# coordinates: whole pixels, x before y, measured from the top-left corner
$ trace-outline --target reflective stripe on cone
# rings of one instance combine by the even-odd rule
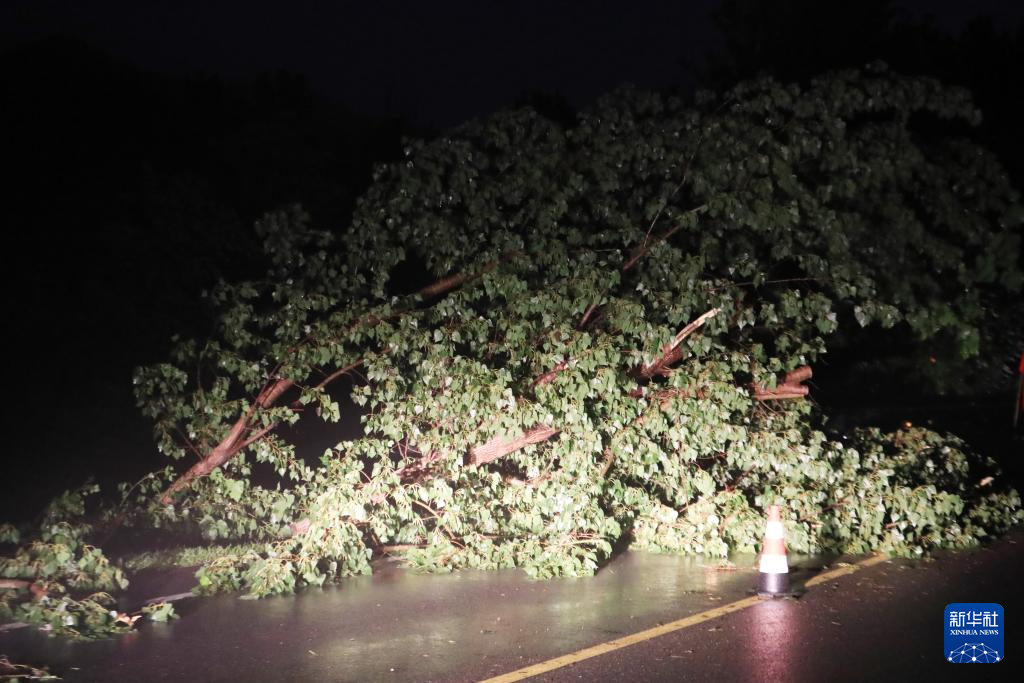
[[[769,516],[766,526],[765,537],[760,559],[759,568],[758,594],[763,597],[777,597],[789,594],[788,564],[784,536],[784,528],[781,519],[781,507],[773,504],[769,509]]]

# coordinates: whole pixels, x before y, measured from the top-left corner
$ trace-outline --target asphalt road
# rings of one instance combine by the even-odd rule
[[[0,633],[0,652],[21,663],[47,664],[67,681],[480,681],[689,617],[723,609],[747,599],[756,579],[752,557],[733,558],[738,569],[726,572],[700,559],[625,553],[592,579],[531,582],[518,572],[464,572],[439,576],[414,575],[387,564],[376,575],[348,580],[339,587],[288,597],[246,602],[228,595],[177,602],[182,618],[168,624],[148,624],[135,633],[105,642],[75,643],[49,638],[29,629]],[[1024,643],[1018,625],[1024,612],[1024,533],[1018,532],[979,550],[955,554],[943,553],[923,562],[887,561],[810,587],[800,599],[746,602],[743,609],[542,674],[534,681],[811,681],[1021,679],[1016,661],[1024,661]],[[970,673],[943,659],[943,608],[951,602],[997,602],[1004,607],[1007,630],[1004,661]],[[800,584],[821,574],[822,559],[791,557],[794,581]],[[135,586],[158,595],[178,592],[192,579],[178,574],[149,585],[144,580]]]
[[[712,623],[686,629],[529,679],[536,682],[569,681],[758,681],[1021,680],[1024,660],[1024,589],[1024,535],[1018,533],[978,552],[942,556],[925,563],[887,562],[815,587],[798,600],[763,601],[750,608],[717,619]],[[1006,614],[1005,661],[972,671],[946,661],[943,645],[944,607],[952,602],[998,602]]]

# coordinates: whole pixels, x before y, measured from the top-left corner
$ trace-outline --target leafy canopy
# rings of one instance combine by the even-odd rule
[[[252,542],[251,550],[214,559],[200,573],[201,586],[268,594],[367,570],[374,548],[401,552],[410,564],[428,569],[521,567],[540,577],[588,574],[624,539],[641,548],[715,555],[757,548],[768,502],[786,505],[788,543],[797,550],[922,552],[930,548],[967,546],[1021,518],[1018,494],[976,485],[995,466],[955,439],[913,428],[888,435],[866,430],[841,443],[826,438],[810,401],[758,401],[753,386],[773,388],[781,374],[819,359],[840,325],[908,326],[921,338],[948,335],[966,356],[978,353],[986,293],[1021,289],[1021,207],[994,157],[961,135],[980,118],[965,91],[876,69],[827,75],[802,88],[760,79],[693,103],[628,89],[605,97],[566,130],[528,110],[501,113],[429,142],[409,142],[403,162],[378,169],[346,232],[317,231],[299,208],[267,216],[257,227],[272,265],[265,279],[220,285],[207,294],[218,328],[208,341],[179,341],[170,362],[142,369],[135,375],[140,406],[155,421],[158,446],[173,459],[194,462],[229,444],[235,452],[175,490],[174,505],[153,503],[148,521],[163,525],[196,524],[212,539]],[[332,380],[357,372],[351,398],[362,407],[364,436],[329,449],[315,467],[298,457],[285,425],[341,417]],[[426,271],[442,281],[411,294],[410,275]],[[281,479],[271,484],[253,474],[268,463]],[[680,335],[684,326],[711,310],[700,328]]]

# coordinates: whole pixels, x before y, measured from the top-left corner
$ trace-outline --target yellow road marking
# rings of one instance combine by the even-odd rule
[[[760,598],[752,596],[671,622],[616,639],[608,641],[568,654],[541,662],[504,674],[481,681],[480,683],[511,683],[519,681],[624,648],[742,610],[762,602]],[[821,573],[806,582],[805,587],[811,587],[844,576],[888,560],[887,556],[878,555],[870,557],[857,563],[847,565]]]
[[[808,588],[830,581],[836,578],[854,573],[860,569],[876,565],[891,559],[887,556],[883,555],[877,555],[868,558],[857,563],[847,565],[821,573],[813,577],[804,584]]]

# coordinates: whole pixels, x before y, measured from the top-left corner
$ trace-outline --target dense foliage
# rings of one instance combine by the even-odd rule
[[[260,596],[365,571],[375,550],[402,554],[408,564],[426,569],[521,567],[537,577],[591,574],[621,541],[646,549],[714,555],[758,548],[767,503],[785,504],[787,540],[793,550],[912,553],[968,545],[1021,519],[1019,495],[1001,485],[995,465],[954,438],[914,428],[887,435],[867,429],[838,442],[825,437],[814,402],[772,390],[784,373],[819,360],[838,328],[905,326],[920,338],[945,337],[967,356],[978,353],[988,294],[1021,290],[1019,198],[990,154],[958,135],[979,119],[967,92],[878,69],[825,76],[805,88],[760,79],[693,104],[626,89],[601,100],[566,130],[528,110],[502,113],[430,142],[410,142],[404,162],[380,168],[344,234],[316,231],[298,208],[269,216],[257,225],[273,267],[262,280],[222,284],[206,294],[219,322],[215,338],[177,343],[171,362],[141,369],[135,379],[141,407],[154,420],[161,451],[193,466],[157,473],[129,497],[142,505],[125,523],[198,528],[212,541],[248,544],[204,563],[198,582],[206,590],[243,589]],[[340,418],[338,387],[351,380],[351,398],[363,408],[363,436],[329,449],[317,463],[296,454],[287,425]],[[409,280],[426,271],[438,281],[414,292]]]
[[[67,492],[49,503],[29,537],[23,537],[18,529],[10,525],[0,525],[0,543],[18,546],[12,556],[0,556],[0,622],[18,621],[39,625],[47,632],[74,637],[87,637],[128,630],[142,614],[148,614],[151,619],[161,621],[173,616],[173,606],[163,603],[146,607],[136,616],[117,611],[113,593],[123,590],[128,584],[125,572],[109,560],[101,549],[88,543],[95,530],[86,509],[87,498],[99,491],[96,485],[87,485],[78,490]]]
[[[816,427],[809,401],[757,401],[752,386],[773,387],[779,373],[816,360],[839,325],[908,325],[920,338],[948,335],[966,356],[978,352],[985,292],[1021,288],[1018,198],[990,153],[947,133],[979,118],[966,92],[878,71],[823,77],[804,90],[763,79],[690,105],[629,89],[603,99],[569,131],[527,111],[500,114],[429,143],[410,143],[404,163],[382,168],[342,238],[313,230],[300,210],[270,216],[258,226],[275,265],[265,280],[223,285],[209,294],[220,319],[218,338],[178,344],[173,361],[138,373],[139,399],[156,424],[162,450],[177,459],[212,452],[242,420],[244,453],[192,482],[165,515],[198,523],[211,539],[265,538],[264,550],[207,564],[200,584],[270,593],[367,569],[373,546],[401,546],[409,563],[427,568],[519,566],[538,576],[588,574],[623,537],[641,547],[715,554],[757,547],[766,502],[786,504],[793,549],[913,552],[969,544],[1020,517],[1016,492],[985,494],[977,485],[992,469],[958,443],[918,429],[887,435],[865,432],[848,443],[829,442]],[[352,398],[365,408],[363,437],[327,451],[316,469],[307,465],[273,426],[308,419],[338,420],[338,404],[325,383],[350,367],[362,374]],[[441,280],[435,287],[403,296],[400,272],[425,268]],[[258,487],[251,476],[258,463],[270,463],[288,485]],[[681,329],[706,311],[705,324],[682,339]]]

